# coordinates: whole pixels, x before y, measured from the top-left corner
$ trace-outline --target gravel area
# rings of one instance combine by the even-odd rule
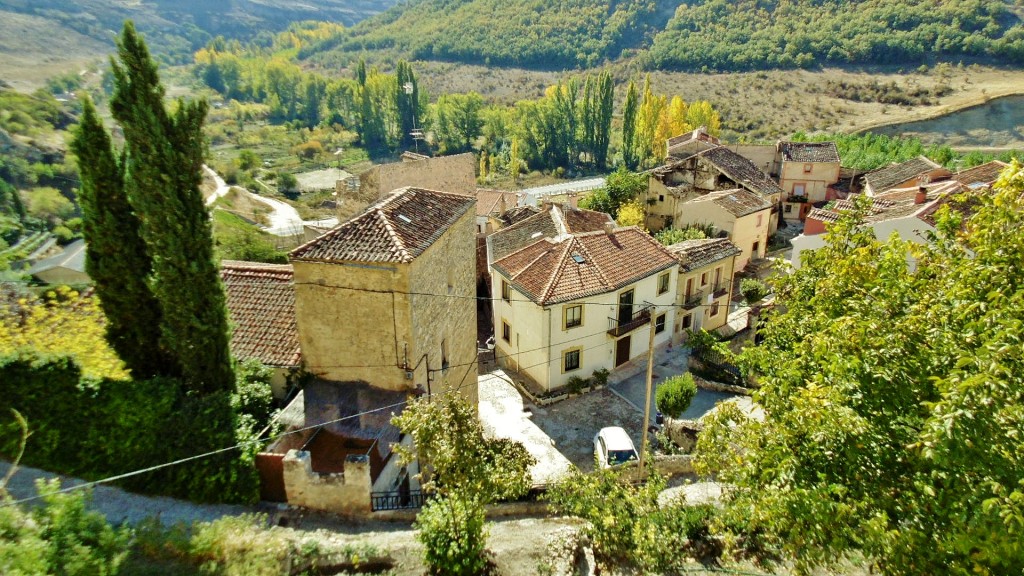
[[[607,388],[578,396],[544,407],[527,405],[533,414],[532,421],[549,436],[558,450],[582,471],[592,471],[594,467],[594,454],[593,439],[600,429],[607,426],[621,426],[629,433],[638,450],[640,449],[642,414],[619,396]]]

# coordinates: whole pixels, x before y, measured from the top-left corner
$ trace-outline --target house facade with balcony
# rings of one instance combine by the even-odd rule
[[[597,369],[611,370],[647,352],[652,328],[656,346],[671,339],[675,322],[679,260],[649,235],[635,227],[619,228],[609,225],[605,230],[540,239],[492,263],[493,320],[495,328],[496,357],[503,368],[522,377],[536,392],[544,393],[564,388],[572,377],[588,378]]]
[[[835,142],[791,142],[781,141],[777,144],[778,156],[780,161],[779,176],[779,184],[783,191],[783,219],[790,222],[804,220],[811,209],[813,204],[838,198],[833,187],[840,179],[840,157]]]
[[[726,323],[729,312],[730,300],[733,289],[735,260],[741,252],[740,248],[726,238],[687,240],[666,247],[679,261],[680,265],[677,287],[677,309],[672,341],[679,343],[684,339],[687,330],[697,331],[701,329],[712,331],[718,329]]]

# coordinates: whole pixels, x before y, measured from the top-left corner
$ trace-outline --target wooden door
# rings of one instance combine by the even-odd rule
[[[617,367],[625,363],[630,359],[631,337],[627,335],[616,342],[615,366]]]

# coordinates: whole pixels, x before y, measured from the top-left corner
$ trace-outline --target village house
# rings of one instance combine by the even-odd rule
[[[901,189],[948,179],[952,176],[952,172],[924,156],[917,157],[900,163],[894,164],[869,172],[863,176],[863,193],[869,196],[874,196],[895,189]]]
[[[727,238],[686,240],[666,247],[680,263],[676,294],[677,313],[673,331],[673,340],[678,344],[684,337],[687,330],[716,330],[727,322],[734,279],[735,259],[742,251]]]
[[[412,391],[418,388],[430,394],[457,389],[472,405],[476,402],[475,223],[474,197],[417,188],[401,188],[384,197],[361,213],[324,235],[293,250],[289,256],[294,268],[298,332],[306,370],[324,380],[369,382],[379,388],[396,391]]]
[[[271,386],[274,398],[282,401],[287,395],[289,377],[298,372],[302,363],[295,314],[295,292],[292,266],[288,264],[271,264],[226,260],[221,262],[220,273],[226,296],[226,305],[232,327],[230,345],[233,358],[243,361],[253,359],[257,360],[272,370]]]
[[[295,433],[283,436],[257,457],[263,498],[345,514],[364,514],[374,509],[408,505],[415,494],[415,467],[403,467],[393,453],[394,443],[408,442],[390,422],[411,397],[455,392],[473,406],[477,405],[476,301],[474,275],[475,197],[415,188],[403,188],[392,192],[333,230],[291,251],[291,267],[230,263],[224,271],[233,320],[250,323],[253,329],[240,332],[238,346],[247,345],[264,354],[272,336],[281,340],[279,353],[301,350],[302,366],[312,377],[284,411],[280,421]],[[286,339],[287,286],[294,288],[294,340]],[[268,326],[260,341],[259,325]],[[273,298],[274,303],[252,301]]]
[[[775,232],[778,221],[778,207],[781,201],[782,191],[781,187],[750,160],[724,146],[715,146],[680,160],[674,160],[649,172],[649,181],[646,196],[646,226],[654,232],[669,227],[682,228],[688,225],[704,225],[700,214],[694,214],[689,203],[710,193],[719,191],[741,189],[762,199],[770,210],[763,224],[768,236]],[[760,247],[763,254],[764,242]]]
[[[783,202],[782,217],[788,221],[803,220],[814,203],[839,198],[832,188],[840,179],[840,157],[834,142],[788,142],[780,141],[777,145],[780,162],[778,175],[783,194]]]
[[[725,234],[741,251],[734,263],[734,271],[739,271],[752,261],[764,257],[767,246],[772,205],[767,199],[740,188],[729,190],[720,190],[692,199],[685,204],[688,216],[692,221],[713,225],[715,230]]]
[[[477,202],[476,209],[476,231],[478,235],[487,235],[501,228],[504,224],[502,217],[510,210],[518,207],[519,195],[514,192],[490,189],[477,188],[476,193]]]
[[[609,222],[604,230],[539,238],[524,247],[500,257],[492,264],[496,358],[505,371],[518,374],[539,394],[564,388],[572,377],[588,378],[597,369],[612,369],[648,352],[650,332],[653,328],[655,346],[670,340],[674,323],[679,261],[648,234],[636,227],[618,228]]]
[[[904,240],[920,243],[926,241],[927,233],[935,230],[933,219],[929,219],[937,207],[937,202],[965,189],[961,183],[955,180],[945,180],[908,188],[894,189],[872,196],[864,195],[866,204],[863,225],[869,227],[879,240],[885,241],[894,233]],[[847,199],[832,201],[825,207],[812,209],[807,215],[803,233],[792,240],[791,263],[795,269],[802,267],[803,252],[825,246],[825,234],[829,225],[837,221],[844,212],[855,211],[858,195],[851,195]]]

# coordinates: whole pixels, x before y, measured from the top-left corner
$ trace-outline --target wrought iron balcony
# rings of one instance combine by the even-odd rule
[[[729,292],[730,286],[729,282],[722,281],[715,285],[712,290],[713,298],[716,299],[721,297],[725,295]]]
[[[613,337],[618,337],[629,333],[650,322],[651,314],[653,306],[646,304],[635,312],[628,318],[619,319],[609,317],[609,330],[606,332]]]
[[[704,297],[704,292],[699,290],[693,293],[684,299],[683,308],[689,310],[698,307],[701,303]]]

